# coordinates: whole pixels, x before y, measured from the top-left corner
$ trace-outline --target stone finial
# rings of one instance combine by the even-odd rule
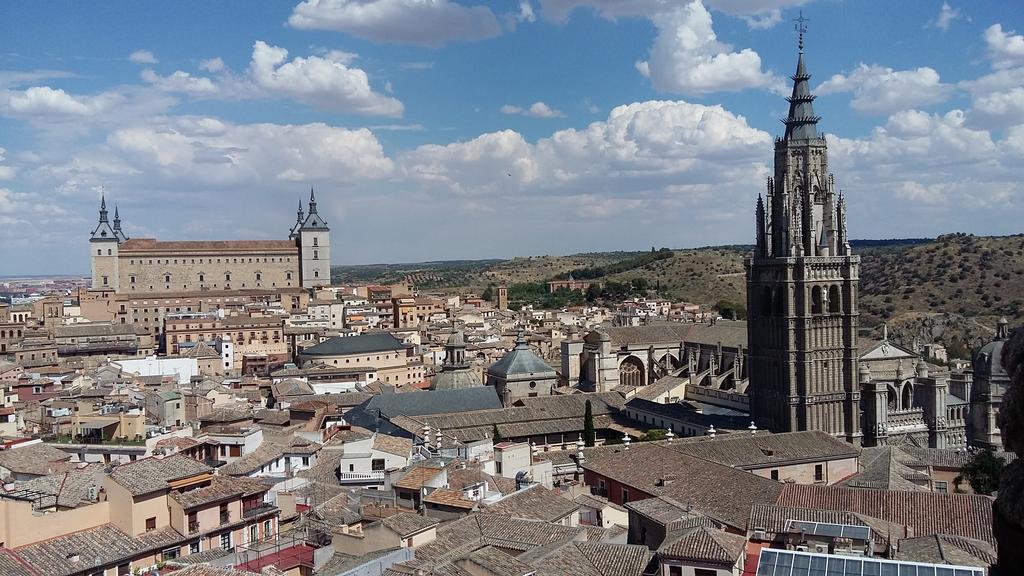
[[[671,428],[668,428],[666,434],[666,439],[669,444],[671,444],[675,436]]]
[[[916,375],[920,379],[927,378],[929,373],[927,363],[923,359],[919,359],[915,367]]]
[[[623,438],[624,451],[625,450],[629,451],[630,447],[631,439],[629,435],[630,434],[625,434]]]
[[[758,429],[754,421],[751,421],[750,426],[748,426],[748,430],[749,430],[751,435],[755,435],[756,434]]]
[[[717,432],[712,424],[709,428],[706,433],[708,437],[714,438],[717,434]]]

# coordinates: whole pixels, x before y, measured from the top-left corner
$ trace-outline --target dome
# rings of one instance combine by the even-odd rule
[[[1008,377],[1005,369],[1002,364],[1002,349],[1007,337],[1007,329],[1008,323],[1006,319],[1002,317],[997,325],[996,335],[994,340],[985,345],[976,353],[972,362],[975,375],[988,376],[997,376]]]
[[[466,343],[465,342],[464,337],[461,331],[457,331],[448,337],[446,342],[446,346],[453,347],[465,347]]]
[[[488,375],[508,379],[518,376],[547,375],[553,375],[555,370],[534,353],[529,347],[521,331],[515,347],[494,364],[487,371]]]

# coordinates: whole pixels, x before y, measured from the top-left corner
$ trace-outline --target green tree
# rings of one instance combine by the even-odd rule
[[[665,440],[667,436],[667,431],[663,429],[652,429],[647,431],[644,435],[639,438],[639,441],[643,442],[650,441],[656,441]]]
[[[587,289],[585,293],[585,297],[588,302],[592,303],[601,297],[601,290],[597,284],[590,284]]]
[[[482,299],[489,302],[493,301],[495,296],[494,291],[494,284],[489,284],[483,292]]]
[[[497,444],[503,441],[503,438],[498,429],[496,423],[492,425],[492,443]]]
[[[591,401],[588,399],[585,404],[584,425],[583,435],[584,437],[584,443],[586,447],[592,447],[595,445],[596,437]]]
[[[998,490],[1000,473],[1005,465],[1005,459],[997,455],[991,450],[984,450],[975,454],[973,458],[962,468],[961,472],[954,480],[955,485],[959,485],[966,480],[976,494],[990,495]]]

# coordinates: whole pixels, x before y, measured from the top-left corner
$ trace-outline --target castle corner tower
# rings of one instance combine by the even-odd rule
[[[315,194],[311,188],[308,206],[308,213],[297,231],[298,241],[301,258],[300,262],[301,286],[305,288],[324,286],[330,285],[330,232],[325,220],[318,215]]]
[[[92,275],[91,282],[91,288],[95,290],[116,290],[119,285],[118,268],[118,248],[120,243],[126,239],[120,227],[120,219],[115,208],[114,227],[109,223],[105,199],[105,194],[101,194],[101,202],[99,212],[99,221],[90,236],[89,243]]]
[[[775,140],[774,177],[768,180],[766,197],[758,197],[756,208],[756,246],[746,263],[748,309],[749,389],[751,414],[758,426],[777,432],[821,430],[854,443],[861,443],[860,397],[857,368],[857,297],[859,257],[852,255],[847,237],[845,200],[835,187],[833,175],[829,173],[826,140],[819,133],[804,58],[802,20],[800,47],[783,137]]]

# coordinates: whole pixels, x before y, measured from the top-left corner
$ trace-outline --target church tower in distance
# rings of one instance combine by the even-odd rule
[[[758,197],[756,209],[756,247],[745,263],[747,281],[750,410],[757,425],[778,432],[820,430],[857,444],[861,443],[860,394],[857,378],[858,280],[860,257],[852,255],[847,236],[845,198],[836,192],[833,175],[829,173],[826,139],[816,131],[819,118],[814,113],[803,52],[803,28],[800,22],[800,49],[789,108],[784,137],[775,140],[774,177],[768,180],[766,198]]]

